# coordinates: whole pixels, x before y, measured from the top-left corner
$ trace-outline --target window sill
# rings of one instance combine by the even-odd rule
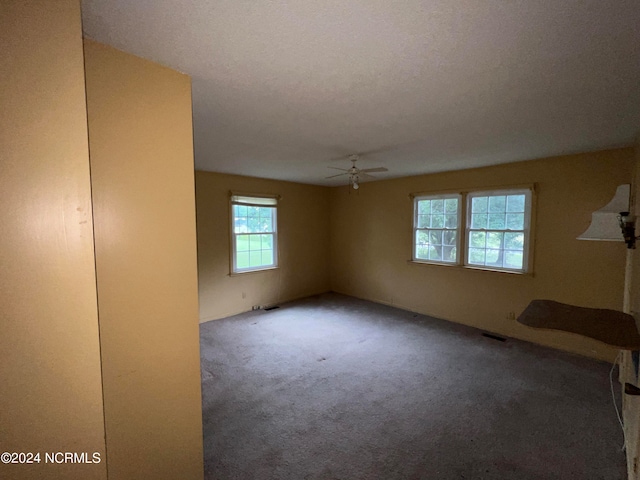
[[[229,273],[229,276],[233,277],[234,276],[243,276],[248,274],[252,274],[266,272],[270,271],[277,270],[281,267],[277,266],[274,266],[276,267],[269,267],[263,268],[244,271],[232,272]]]
[[[444,263],[432,262],[426,261],[408,260],[407,263],[413,265],[418,265],[439,266],[449,268],[474,271],[500,273],[519,276],[530,277],[534,276],[533,272],[514,271],[508,270],[485,268],[479,266]]]
[[[460,265],[454,263],[436,262],[427,261],[421,260],[408,260],[408,263],[418,265],[431,265],[447,267],[451,268],[452,267],[460,267]]]

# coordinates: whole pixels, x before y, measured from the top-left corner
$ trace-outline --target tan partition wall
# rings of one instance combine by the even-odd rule
[[[85,54],[91,166],[95,223],[96,262],[104,383],[105,421],[109,477],[114,480],[149,479],[197,479],[203,477],[202,430],[200,383],[195,209],[190,80],[187,76],[104,45],[86,40]]]
[[[44,478],[49,479],[106,479],[99,344],[93,245],[80,7],[78,1],[30,2],[2,1],[0,12],[0,224],[2,228],[0,235],[0,452],[39,453],[39,461],[29,464],[0,464],[0,479]],[[58,463],[61,458],[56,452],[88,453],[88,459],[93,462],[95,452],[100,463]]]

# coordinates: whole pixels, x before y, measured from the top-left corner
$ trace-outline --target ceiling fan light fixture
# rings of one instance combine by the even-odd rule
[[[350,183],[351,185],[354,190],[358,190],[359,188],[359,178],[357,174],[351,174],[350,179]]]
[[[329,168],[343,171],[345,173],[330,176],[325,178],[332,178],[344,175],[347,175],[349,179],[349,187],[354,190],[358,190],[360,186],[360,175],[364,179],[374,179],[376,178],[368,173],[388,172],[387,168],[383,167],[379,167],[364,169],[359,169],[356,165],[357,160],[359,159],[359,155],[351,155],[347,158],[353,163],[350,168],[346,169],[330,166]]]

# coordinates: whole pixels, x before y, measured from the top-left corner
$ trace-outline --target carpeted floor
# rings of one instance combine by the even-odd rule
[[[570,480],[625,479],[625,465],[622,432],[615,415],[609,384],[610,365],[516,340],[501,342],[482,336],[479,330],[337,294],[326,294],[282,305],[278,310],[251,312],[201,325],[201,350],[205,463],[205,479],[271,480],[450,479]]]

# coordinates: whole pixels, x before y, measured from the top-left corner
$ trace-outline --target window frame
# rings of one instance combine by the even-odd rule
[[[530,248],[533,188],[505,188],[503,189],[481,190],[477,190],[466,192],[465,197],[465,202],[466,212],[464,238],[465,238],[464,257],[464,266],[470,268],[517,273],[528,273],[529,269],[529,256]],[[523,247],[523,260],[521,269],[475,264],[469,262],[469,252],[471,248],[471,234],[476,231],[493,232],[522,232],[524,236]],[[473,198],[480,197],[502,196],[521,195],[522,193],[525,197],[523,230],[510,230],[506,228],[501,229],[479,228],[472,228],[472,204]]]
[[[277,269],[279,264],[278,245],[278,216],[279,196],[264,194],[247,194],[230,192],[229,208],[230,222],[229,220],[231,249],[230,262],[230,275],[237,275],[263,271]],[[237,240],[239,235],[272,235],[272,240],[273,261],[271,264],[252,267],[237,268]],[[234,206],[261,207],[272,208],[272,230],[267,232],[235,232],[235,217]]]
[[[447,265],[455,265],[459,264],[461,243],[460,233],[463,213],[462,206],[463,196],[459,193],[442,193],[438,194],[432,194],[418,195],[413,197],[413,227],[412,250],[412,261],[419,263],[425,263]],[[451,230],[456,232],[456,257],[455,261],[436,260],[428,259],[418,258],[418,248],[417,235],[420,230],[424,231],[435,230]],[[419,210],[418,205],[420,201],[431,200],[441,200],[453,199],[458,200],[457,217],[457,223],[454,229],[443,227],[442,229],[429,227],[419,227]]]
[[[481,271],[490,271],[513,274],[533,275],[533,258],[535,234],[536,200],[536,184],[519,184],[514,185],[462,190],[449,190],[430,192],[422,192],[410,194],[412,201],[412,250],[410,263],[430,265],[441,265]],[[523,262],[522,269],[471,264],[468,261],[471,230],[471,201],[472,197],[498,195],[513,195],[516,194],[525,194],[524,229]],[[418,208],[418,201],[426,199],[451,198],[459,196],[459,207],[456,252],[456,262],[449,262],[417,258],[417,239],[416,235]],[[510,231],[505,229],[491,229],[498,231]]]

